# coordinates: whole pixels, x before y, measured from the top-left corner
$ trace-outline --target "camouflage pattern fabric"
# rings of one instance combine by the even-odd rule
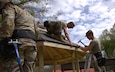
[[[30,39],[19,39],[19,43],[20,42],[23,44],[19,46],[20,48],[19,47],[19,52],[22,64],[24,71],[25,72],[33,72],[33,67],[35,67],[35,62],[34,64],[36,57],[37,51],[35,43],[36,42]],[[11,58],[3,60],[2,66],[3,70],[2,68],[3,72],[20,72],[18,64],[16,58]]]
[[[47,36],[54,39],[64,42],[65,42],[65,36],[60,34],[57,35],[53,34],[46,34],[46,36]]]
[[[60,41],[63,41],[64,43],[65,40],[63,35],[61,34],[64,27],[67,27],[65,23],[60,21],[50,21],[49,25],[50,26],[46,28],[48,32],[46,33],[50,35],[49,36]]]
[[[2,14],[2,23],[0,29],[0,39],[8,37],[11,37],[13,32],[13,31],[17,29],[17,30],[24,29],[30,30],[35,33],[35,29],[34,20],[30,13],[29,13],[26,11],[22,9],[17,6],[14,5],[14,6],[3,9]],[[21,45],[19,47],[19,52],[21,59],[22,64],[24,71],[25,72],[33,72],[34,64],[36,57],[37,53],[36,42],[34,40],[26,38],[19,38],[19,42],[21,42]],[[20,72],[19,69],[19,68],[16,58],[12,58],[8,59],[2,60],[1,64],[2,63],[3,72]]]

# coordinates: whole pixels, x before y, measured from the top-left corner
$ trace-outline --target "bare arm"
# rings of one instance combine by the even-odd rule
[[[62,28],[64,29],[64,33],[70,44],[71,46],[72,44],[72,42],[71,41],[68,33],[66,27]]]
[[[84,51],[87,51],[91,49],[93,47],[90,45],[86,47],[84,47],[80,46],[79,48]]]

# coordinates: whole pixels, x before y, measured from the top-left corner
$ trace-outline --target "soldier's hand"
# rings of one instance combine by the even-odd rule
[[[87,47],[87,45],[84,46]]]
[[[69,44],[71,45],[72,48],[73,46],[73,44]]]
[[[72,49],[73,45],[70,41],[70,45]]]
[[[76,48],[80,48],[80,45],[76,45]]]

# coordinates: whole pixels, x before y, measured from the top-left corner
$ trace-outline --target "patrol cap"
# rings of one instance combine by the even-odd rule
[[[88,30],[86,33],[86,36],[91,35],[89,34],[93,35],[93,31],[92,30]]]
[[[0,0],[0,9],[2,9],[6,3],[10,2],[10,0]]]

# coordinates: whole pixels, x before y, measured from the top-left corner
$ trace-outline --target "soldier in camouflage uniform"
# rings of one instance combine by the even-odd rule
[[[36,36],[38,35],[37,32],[38,31],[34,22],[34,19],[29,12],[26,11],[15,5],[8,0],[0,0],[0,14],[2,14],[2,23],[0,27],[0,39],[1,41],[5,39],[13,38],[17,38],[18,40],[21,44],[20,46],[19,44],[19,53],[24,72],[33,72],[33,69],[35,65],[35,61],[37,53],[36,43],[35,39],[36,41]],[[17,60],[16,61],[16,57],[10,57],[3,59],[2,64],[3,72],[20,72]]]
[[[67,31],[67,27],[69,28],[73,28],[74,27],[74,23],[72,22],[67,23],[67,25],[63,22],[59,21],[46,21],[44,22],[44,26],[45,26],[47,30],[47,35],[48,33],[51,37],[63,42],[65,42],[64,36],[62,35],[62,31],[63,29],[64,33],[70,44],[71,46],[72,44],[72,43],[69,36]]]
[[[91,54],[95,56],[97,60],[97,61],[96,63],[93,59],[92,61],[92,65],[95,70],[95,72],[106,72],[106,70],[104,66],[106,61],[105,62],[105,58],[103,58],[101,51],[101,46],[100,41],[96,38],[95,38],[92,30],[90,30],[86,32],[86,37],[90,40],[91,40],[90,44],[88,46],[84,47],[78,45],[78,47],[84,51],[89,51],[89,54]]]

